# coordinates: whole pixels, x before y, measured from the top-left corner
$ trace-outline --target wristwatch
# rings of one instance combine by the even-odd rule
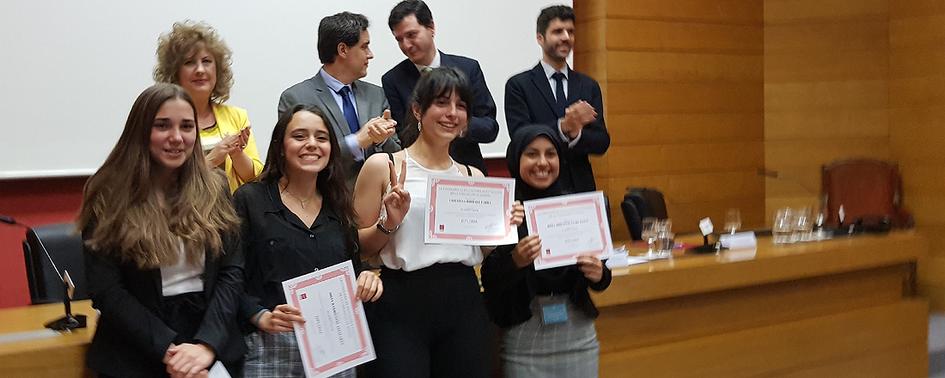
[[[399,225],[390,230],[386,228],[383,224],[385,220],[379,220],[376,225],[377,229],[379,230],[386,235],[389,235],[396,231],[399,227]]]

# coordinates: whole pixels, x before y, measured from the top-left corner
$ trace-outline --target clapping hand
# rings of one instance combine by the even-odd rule
[[[246,126],[248,127],[243,128],[239,134],[238,145],[239,149],[235,149],[231,150],[231,154],[235,152],[241,151],[245,149],[248,143],[251,132],[250,126]]]
[[[225,160],[226,156],[237,151],[241,151],[241,143],[240,139],[242,134],[235,134],[231,135],[228,135],[222,138],[218,144],[207,154],[206,158],[209,164],[213,167],[219,166]]]
[[[572,104],[566,108],[564,119],[562,123],[562,130],[572,138],[576,137],[585,126],[597,119],[598,113],[590,104],[583,100],[581,100]]]
[[[373,118],[366,123],[357,133],[358,144],[363,148],[367,148],[372,144],[381,144],[396,132],[396,126],[397,122],[391,119],[391,113],[389,109],[384,111],[383,116]]]

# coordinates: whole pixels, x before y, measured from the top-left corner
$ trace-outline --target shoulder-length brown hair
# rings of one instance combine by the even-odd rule
[[[456,92],[460,99],[467,104],[467,109],[474,109],[474,98],[467,78],[463,72],[454,67],[438,67],[422,74],[415,87],[408,105],[408,113],[406,119],[406,125],[398,135],[404,148],[411,146],[420,136],[419,121],[413,111],[413,107],[417,107],[422,116],[429,109],[438,98],[450,96],[452,92]]]
[[[156,84],[143,91],[133,105],[119,140],[103,164],[85,184],[82,206],[77,221],[77,228],[82,231],[85,244],[95,253],[100,253],[133,263],[140,268],[154,268],[178,262],[180,242],[184,242],[187,260],[193,263],[200,261],[208,253],[215,258],[223,252],[223,238],[225,234],[238,232],[238,218],[232,206],[223,176],[209,170],[199,148],[194,148],[187,160],[178,170],[176,186],[166,190],[163,207],[159,204],[155,188],[154,173],[156,166],[150,155],[150,135],[157,112],[166,101],[174,99],[186,100],[194,109],[193,101],[184,89],[174,84]],[[201,145],[198,133],[195,146]]]
[[[162,35],[159,39],[156,55],[158,60],[153,73],[153,77],[156,82],[179,84],[178,74],[185,61],[191,57],[201,46],[214,56],[216,71],[216,84],[210,96],[211,101],[218,104],[224,103],[229,97],[229,93],[234,81],[231,67],[232,63],[231,51],[213,28],[206,23],[187,21],[174,23],[170,32]]]

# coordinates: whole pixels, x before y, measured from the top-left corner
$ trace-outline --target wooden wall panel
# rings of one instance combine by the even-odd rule
[[[801,320],[776,326],[754,328],[739,332],[691,339],[623,352],[601,354],[601,369],[606,377],[741,377],[794,375],[803,376],[818,376],[805,370],[813,368],[829,372],[831,377],[862,377],[862,371],[843,370],[843,366],[856,365],[856,361],[878,358],[886,363],[871,372],[870,376],[920,376],[927,368],[928,361],[925,353],[908,354],[902,359],[882,359],[881,357],[897,350],[922,351],[926,346],[927,322],[927,304],[921,301],[905,301],[895,304],[871,307],[839,314]],[[762,358],[732,358],[732,356],[765,356]],[[772,338],[784,342],[771,343]]]
[[[575,10],[588,9],[588,15],[578,21],[588,23],[589,35],[578,32],[578,43],[587,38],[588,51],[604,45],[605,55],[597,51],[575,60],[598,72],[595,76],[605,90],[604,109],[613,144],[605,156],[592,159],[598,185],[610,198],[615,220],[612,231],[615,239],[625,239],[629,236],[618,207],[627,186],[647,186],[663,191],[676,232],[695,231],[700,217],[713,216],[720,222],[727,208],[741,207],[746,228],[760,225],[764,206],[764,179],[756,173],[763,167],[764,78],[763,51],[763,0],[683,0],[670,2],[654,0],[619,1],[615,0],[577,0]]]
[[[766,179],[766,220],[770,223],[771,214],[779,207],[819,206],[821,166],[834,160],[861,157],[890,159],[889,136],[889,43],[888,0],[765,0],[764,59],[765,166],[770,177]]]
[[[620,0],[607,0],[607,15],[612,18],[621,18],[667,20],[690,22],[727,24],[761,25],[761,16],[764,4],[761,0],[677,0],[672,1],[658,0],[636,0],[632,1]]]
[[[599,80],[605,97],[605,114],[612,137],[612,149],[603,157],[593,158],[598,186],[610,196],[615,217],[614,239],[627,238],[618,205],[627,186],[650,186],[664,191],[677,231],[695,230],[694,220],[708,214],[719,219],[727,207],[740,207],[747,228],[770,222],[770,212],[781,206],[818,206],[821,165],[839,158],[870,157],[899,161],[904,176],[906,206],[914,212],[919,231],[945,246],[945,128],[939,126],[945,116],[945,26],[945,0],[631,0],[575,0],[579,26],[575,66]],[[932,247],[930,258],[921,269],[922,292],[929,295],[933,308],[945,309],[945,280],[936,264],[943,264],[945,247]]]
[[[610,82],[609,87],[609,104],[605,103],[605,108],[612,107],[609,112],[622,114],[631,113],[655,114],[692,113],[707,113],[762,112],[763,106],[761,83],[744,83],[695,82],[683,83],[655,82]]]
[[[615,51],[608,53],[608,81],[646,81],[669,82],[739,82],[758,83],[763,80],[762,57],[757,55],[735,55],[668,52]]]
[[[759,54],[763,52],[763,37],[761,25],[724,24],[712,24],[667,20],[655,20],[621,19],[608,19],[606,46],[608,50],[666,51],[716,53],[722,52],[736,54]]]
[[[607,121],[621,125],[623,132],[611,134],[611,144],[622,146],[628,146],[657,143],[663,144],[674,143],[687,143],[710,142],[720,140],[750,142],[762,140],[764,133],[764,117],[760,112],[752,113],[719,113],[711,114],[703,113],[623,114],[617,114],[610,117]]]
[[[813,138],[822,139],[848,138],[857,137],[882,138],[888,137],[889,113],[886,108],[873,108],[847,111],[838,111],[834,109],[820,110],[807,110],[806,112],[766,110],[764,116],[764,134],[767,140],[789,140],[796,135],[805,135]]]
[[[869,19],[878,19],[885,20],[887,11],[887,0],[857,0],[855,6],[851,6],[851,0],[764,0],[766,25],[789,23],[809,23],[813,21],[821,21],[827,23],[848,19],[856,20]]]
[[[945,216],[945,129],[941,126],[945,113],[945,54],[945,2],[929,0],[904,0],[890,3],[890,153],[899,161],[904,181],[904,204],[914,214],[918,231],[930,238],[930,256],[919,264],[920,292],[929,299],[931,308],[938,311],[945,310]]]
[[[888,36],[888,24],[885,19],[877,20],[871,18],[864,20],[836,20],[832,22],[821,20],[809,20],[809,22],[797,22],[790,24],[766,24],[764,29],[765,37],[765,53],[787,53],[795,51],[844,51],[886,49],[889,43]]]

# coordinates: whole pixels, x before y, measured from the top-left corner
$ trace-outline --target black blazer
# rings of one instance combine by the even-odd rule
[[[475,166],[485,173],[485,165],[479,145],[481,143],[491,143],[496,139],[499,129],[496,117],[497,112],[495,103],[486,83],[479,63],[475,60],[466,57],[446,54],[439,52],[441,66],[456,67],[464,73],[469,80],[473,95],[473,104],[467,104],[471,110],[469,117],[469,126],[465,137],[456,139],[451,146],[450,155],[459,163]],[[382,76],[382,85],[391,109],[392,117],[398,122],[397,128],[399,134],[406,125],[411,96],[421,74],[409,59],[405,59]]]
[[[95,308],[101,312],[93,340],[86,355],[88,367],[97,372],[111,376],[138,377],[166,376],[165,365],[161,362],[169,345],[174,341],[177,335],[161,318],[160,310],[163,298],[160,269],[140,269],[132,263],[122,263],[118,259],[85,248],[85,260],[89,291]],[[241,360],[246,349],[238,326],[236,313],[242,293],[242,258],[238,234],[225,236],[223,255],[218,259],[205,259],[204,293],[207,303],[207,311],[194,339],[206,344],[214,350],[217,359],[232,367]]]
[[[568,97],[567,101],[569,105],[579,100],[586,100],[598,113],[598,119],[585,126],[580,139],[573,147],[567,148],[561,160],[560,180],[564,190],[570,193],[596,191],[596,186],[592,169],[587,154],[601,155],[606,152],[610,144],[610,138],[603,119],[604,111],[600,87],[594,79],[569,68],[568,83]],[[542,66],[538,64],[534,68],[511,77],[506,83],[505,96],[505,111],[508,129],[510,137],[518,128],[531,124],[543,124],[553,129],[555,135],[559,135],[558,121],[565,114],[558,114],[553,93]],[[562,141],[563,147],[568,145]]]

